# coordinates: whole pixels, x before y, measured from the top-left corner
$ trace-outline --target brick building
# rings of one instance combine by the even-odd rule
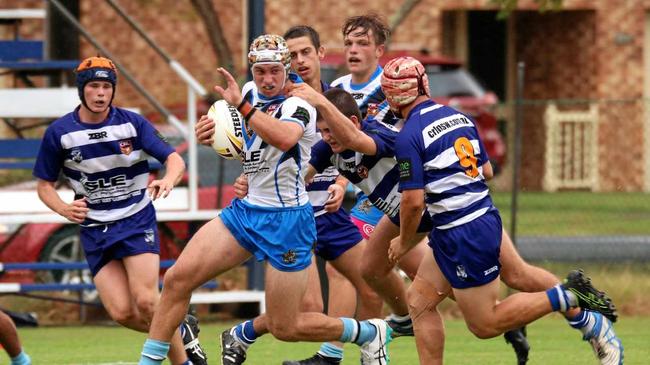
[[[650,190],[650,140],[650,128],[644,100],[650,93],[650,1],[564,0],[562,10],[540,13],[531,0],[520,0],[517,10],[505,21],[496,21],[496,11],[487,0],[421,0],[393,33],[392,48],[418,49],[425,48],[436,54],[447,54],[461,59],[501,97],[508,133],[512,137],[513,114],[512,101],[515,94],[517,60],[526,64],[524,99],[530,100],[524,106],[523,132],[522,183],[525,189],[537,190],[542,188],[546,161],[547,142],[544,116],[548,99],[557,99],[559,109],[582,110],[595,103],[598,111],[595,166],[580,167],[594,170],[597,182],[591,189],[605,191],[646,191]],[[121,1],[126,11],[137,20],[158,44],[183,65],[207,88],[219,81],[214,70],[219,64],[209,44],[205,28],[189,1],[159,0]],[[151,93],[169,108],[185,103],[187,90],[181,81],[144,41],[103,1],[80,0],[80,22],[120,60]],[[331,51],[341,51],[340,25],[346,17],[374,10],[389,19],[398,9],[402,2],[378,0],[317,1],[267,0],[265,4],[266,32],[281,34],[288,26],[305,23],[319,29],[324,45]],[[241,72],[244,67],[246,24],[243,12],[245,0],[213,0],[228,43]],[[138,106],[146,115],[154,110],[122,79],[116,101],[119,105]],[[44,7],[43,0],[3,0],[4,7]],[[43,24],[26,22],[21,35],[27,38],[41,36]],[[82,39],[80,54],[84,57],[96,52]],[[566,142],[560,148],[569,148],[570,143]]]

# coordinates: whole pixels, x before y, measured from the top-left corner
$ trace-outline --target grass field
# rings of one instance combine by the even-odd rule
[[[108,364],[132,364],[137,362],[145,336],[119,327],[85,326],[75,327],[20,328],[20,333],[24,346],[31,356],[35,365]],[[552,315],[528,327],[528,334],[532,348],[529,364],[561,364],[584,365],[597,363],[587,343],[583,342],[578,331],[571,329],[559,315]],[[460,320],[446,320],[447,334],[445,364],[475,364],[490,365],[515,364],[514,353],[501,337],[488,340],[480,340],[473,337]],[[625,364],[630,365],[648,364],[650,357],[650,318],[624,317],[616,324],[616,329],[625,346]],[[281,364],[282,360],[302,358],[312,355],[318,348],[318,344],[302,343],[284,343],[265,335],[249,350],[247,364],[258,365]],[[201,338],[211,364],[219,364],[219,353],[218,334],[230,324],[202,324]],[[400,338],[391,343],[390,352],[392,359],[391,364],[418,364],[413,338]],[[355,345],[346,345],[346,357],[343,364],[358,364],[358,353]]]
[[[550,236],[609,235],[650,235],[650,208],[650,194],[638,193],[606,193],[572,192],[545,193],[540,192],[526,192],[520,194],[518,198],[517,235]],[[511,193],[491,193],[491,195],[502,216],[505,229],[510,229],[510,215]]]

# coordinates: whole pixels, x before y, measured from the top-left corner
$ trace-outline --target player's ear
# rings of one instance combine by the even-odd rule
[[[356,128],[360,130],[361,128],[361,123],[359,119],[354,115],[349,116],[349,118],[352,121]]]

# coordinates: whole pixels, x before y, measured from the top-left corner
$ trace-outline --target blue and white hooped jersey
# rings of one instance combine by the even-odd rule
[[[362,121],[362,131],[372,138],[375,142],[377,147],[377,154],[372,156],[349,150],[344,151],[338,154],[334,154],[329,145],[323,141],[318,142],[312,150],[313,154],[310,163],[317,171],[321,171],[330,166],[335,166],[341,174],[365,193],[372,204],[391,218],[396,216],[399,212],[401,194],[398,190],[399,171],[394,156],[394,142],[398,132],[394,127],[372,120]]]
[[[61,170],[77,195],[85,197],[89,212],[83,225],[87,226],[116,221],[135,214],[151,203],[146,191],[149,177],[148,154],[163,163],[174,150],[162,137],[151,124],[140,115],[120,108],[112,107],[105,121],[97,124],[84,123],[79,118],[78,112],[79,108],[52,123],[45,132],[33,172],[35,177],[48,181],[56,181]]]
[[[381,88],[381,75],[383,71],[382,66],[378,66],[367,83],[361,84],[353,84],[351,74],[340,77],[332,82],[330,86],[341,88],[351,94],[357,103],[364,119],[372,117],[374,119],[390,125],[394,125],[398,122],[398,118],[391,112],[385,96]]]
[[[400,191],[411,189],[424,189],[427,208],[435,227],[439,229],[449,229],[471,221],[491,210],[496,210],[492,202],[482,171],[482,165],[488,161],[488,157],[475,125],[471,118],[450,107],[441,105],[430,100],[416,106],[410,113],[404,126],[397,137],[395,149],[400,172]]]
[[[279,120],[290,123],[296,123],[304,129],[303,135],[296,145],[286,152],[270,145],[250,130],[251,135],[244,134],[244,149],[243,170],[249,180],[249,189],[245,200],[249,203],[257,206],[272,207],[292,207],[306,205],[309,201],[308,195],[305,189],[304,174],[311,155],[311,148],[316,140],[316,112],[315,108],[302,99],[295,97],[287,97],[280,95],[272,98],[268,98],[258,92],[256,85],[252,81],[245,84],[242,90],[243,95],[260,112],[264,112]]]

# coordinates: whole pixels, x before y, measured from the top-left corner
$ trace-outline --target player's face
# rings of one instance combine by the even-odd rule
[[[375,70],[378,64],[380,58],[384,50],[384,45],[376,45],[373,32],[370,28],[367,33],[363,35],[363,28],[358,27],[344,37],[344,46],[347,68],[353,76],[364,78],[369,78]]]
[[[317,121],[317,127],[321,134],[322,139],[328,144],[329,144],[331,148],[334,153],[340,153],[346,150],[338,141],[333,134],[332,134],[326,121],[321,119]]]
[[[309,37],[305,36],[286,40],[287,42],[291,57],[291,66],[294,71],[299,74],[306,83],[310,84],[314,81],[320,81],[320,62],[324,56],[324,49],[322,46],[316,49]]]
[[[84,97],[88,108],[95,113],[101,113],[107,110],[111,101],[114,92],[112,83],[105,81],[89,81],[84,88]]]
[[[253,66],[252,71],[254,81],[260,93],[267,97],[273,97],[279,95],[282,91],[284,86],[286,75],[284,67],[278,63],[271,63],[267,64],[258,64]]]

